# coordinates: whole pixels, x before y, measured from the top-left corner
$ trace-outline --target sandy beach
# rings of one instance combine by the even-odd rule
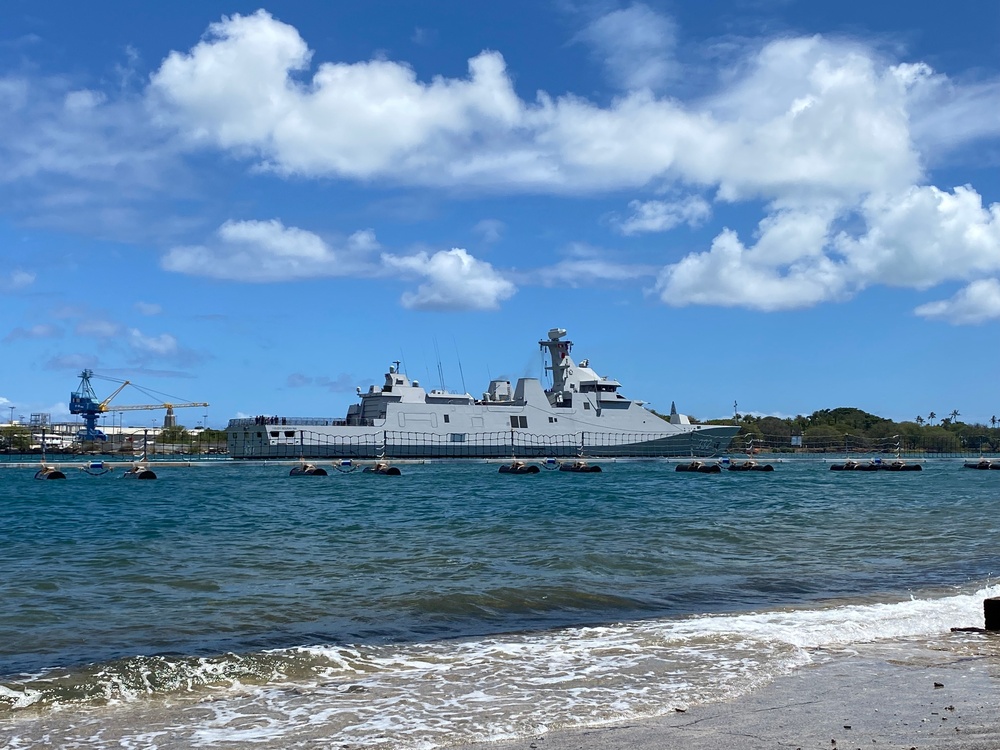
[[[551,731],[526,740],[463,746],[465,750],[500,750],[527,748],[531,750],[598,750],[639,749],[730,750],[734,748],[886,748],[906,750],[929,748],[952,748],[958,750],[995,750],[1000,747],[1000,634],[953,634],[954,648],[934,645],[841,657],[825,664],[810,666],[778,679],[748,695],[724,703],[696,706],[655,719],[589,729]]]

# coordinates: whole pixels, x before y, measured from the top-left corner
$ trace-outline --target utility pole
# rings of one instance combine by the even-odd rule
[[[9,422],[12,427],[13,425],[13,416],[14,410],[17,408],[14,406],[9,406],[10,412]]]

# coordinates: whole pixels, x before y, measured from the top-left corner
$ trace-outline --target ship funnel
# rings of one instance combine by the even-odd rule
[[[548,335],[549,339],[555,341],[560,339],[568,334],[565,328],[553,328],[548,331]]]

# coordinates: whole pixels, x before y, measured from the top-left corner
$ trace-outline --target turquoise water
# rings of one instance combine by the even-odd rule
[[[156,482],[138,482],[68,470],[67,482],[38,482],[27,469],[0,469],[0,738],[29,744],[43,735],[98,748],[136,741],[135,711],[142,714],[142,732],[168,727],[181,746],[220,743],[281,748],[326,737],[358,745],[425,745],[530,734],[540,726],[564,726],[661,713],[693,702],[725,699],[813,659],[816,650],[893,637],[930,637],[953,626],[979,625],[981,603],[999,569],[1000,472],[965,471],[959,461],[928,462],[921,473],[840,473],[817,461],[788,461],[771,473],[681,474],[668,462],[603,462],[602,474],[499,475],[496,463],[402,465],[403,477],[331,471],[328,477],[288,477],[288,466],[228,464],[159,468]]]

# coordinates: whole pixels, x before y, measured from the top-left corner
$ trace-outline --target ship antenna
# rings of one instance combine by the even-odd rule
[[[433,340],[437,363],[437,367],[439,378],[439,384],[442,391],[447,391],[447,388],[445,384],[443,373],[443,369],[439,351],[438,344],[435,337]]]
[[[464,378],[464,373],[460,357],[460,353],[457,345],[457,341],[455,341],[453,336],[453,342],[455,346],[459,369],[462,382],[463,393],[468,393],[468,392]]]

